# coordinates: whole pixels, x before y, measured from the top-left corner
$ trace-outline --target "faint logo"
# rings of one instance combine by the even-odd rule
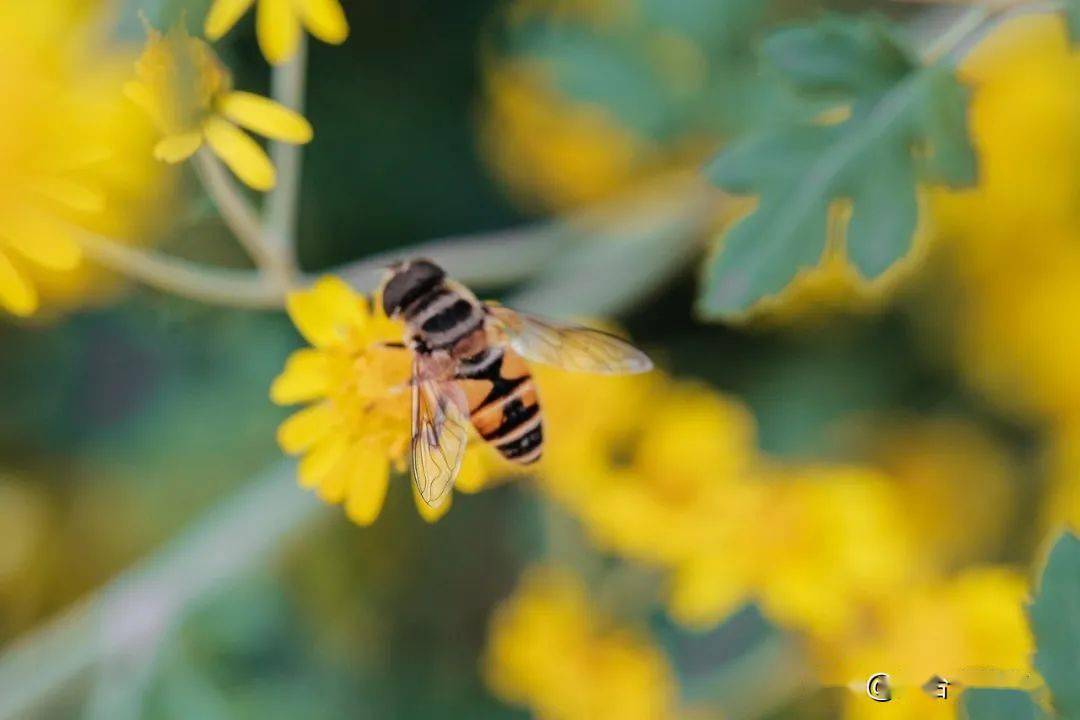
[[[879,702],[889,702],[892,698],[891,691],[889,686],[888,675],[884,673],[878,673],[873,675],[868,679],[866,687],[867,693],[872,700]]]
[[[930,678],[922,687],[923,691],[934,698],[941,699],[948,699],[948,688],[951,684],[949,681],[934,673]]]

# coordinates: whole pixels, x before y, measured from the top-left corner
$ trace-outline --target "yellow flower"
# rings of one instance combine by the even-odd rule
[[[1013,519],[1020,480],[1016,464],[1001,445],[975,425],[956,418],[939,418],[894,420],[872,423],[861,417],[858,443],[862,445],[865,461],[881,469],[893,479],[897,490],[897,513],[905,517],[924,556],[931,557],[942,570],[951,570],[999,553]],[[980,502],[971,502],[972,497],[978,497]]]
[[[487,684],[501,700],[529,708],[534,716],[548,720],[657,720],[676,716],[674,675],[664,655],[641,633],[617,625],[614,620],[592,607],[581,580],[567,572],[551,568],[536,568],[527,573],[514,595],[499,607],[492,618],[483,668]]]
[[[278,441],[284,452],[303,456],[299,468],[300,484],[314,489],[325,502],[344,503],[347,516],[362,526],[375,521],[385,499],[391,467],[403,470],[409,445],[409,353],[381,346],[385,343],[401,341],[401,327],[370,307],[368,301],[335,276],[319,280],[311,289],[291,293],[286,304],[291,319],[312,347],[295,351],[270,388],[271,399],[278,404],[310,403],[279,426]],[[431,509],[421,500],[417,505],[426,518],[434,519]]]
[[[524,207],[535,210],[563,210],[604,198],[647,176],[649,169],[656,170],[656,151],[647,140],[622,127],[616,119],[602,109],[575,103],[556,92],[542,67],[520,62],[492,66],[487,73],[487,101],[482,118],[482,147],[486,161],[514,199]]]
[[[1080,376],[1074,371],[1080,361],[1080,325],[1074,321],[1080,304],[1080,167],[1075,160],[1080,150],[1080,55],[1069,45],[1063,19],[1050,13],[1020,17],[1003,24],[975,49],[961,70],[974,89],[969,120],[980,163],[979,184],[969,191],[938,194],[934,204],[939,233],[939,252],[953,272],[957,316],[950,330],[957,334],[957,360],[970,383],[1010,410],[1040,419],[1061,419],[1080,414]]]
[[[732,487],[747,473],[754,458],[752,420],[744,407],[697,384],[671,382],[659,375],[603,380],[548,372],[540,377],[551,417],[549,455],[541,465],[542,487],[579,516],[598,545],[633,559],[656,564],[673,564],[716,535],[738,504]],[[585,409],[575,399],[587,395],[591,399]]]
[[[193,155],[205,142],[244,183],[256,190],[267,191],[276,184],[276,171],[265,151],[239,125],[269,138],[288,143],[305,144],[313,137],[312,127],[301,115],[271,100],[251,93],[233,90],[231,75],[205,41],[189,36],[183,26],[178,26],[165,35],[150,28],[147,45],[136,65],[137,79],[124,86],[126,95],[150,115],[163,136],[154,149],[154,157],[169,163],[179,163]]]
[[[955,717],[955,704],[929,698],[920,688],[933,675],[968,686],[982,685],[1036,687],[1038,682],[1031,675],[1030,660],[1034,645],[1023,609],[1028,589],[1023,574],[1009,568],[986,566],[970,568],[951,580],[908,588],[891,596],[871,625],[852,634],[832,664],[835,682],[854,685],[845,716],[851,718],[897,717],[914,719]],[[889,672],[891,682],[897,689],[894,701],[886,704],[870,702],[862,688],[854,687],[876,672]]]
[[[266,59],[273,64],[280,64],[291,58],[297,50],[302,25],[313,35],[323,41],[335,45],[343,43],[347,38],[349,30],[345,15],[339,0],[258,0],[256,26],[258,43]],[[204,30],[209,40],[216,41],[226,34],[257,0],[214,0],[206,18]]]
[[[860,611],[885,596],[903,591],[907,583],[922,574],[906,519],[896,513],[897,492],[887,477],[866,468],[823,466],[782,470],[742,491],[753,500],[744,503],[729,524],[723,545],[705,544],[676,569],[673,579],[669,607],[676,620],[691,626],[712,626],[745,602],[756,601],[771,620],[825,643],[864,621]],[[718,553],[718,547],[730,548]]]
[[[824,639],[838,634],[862,604],[900,588],[920,571],[906,518],[896,515],[897,490],[888,477],[868,468],[834,466],[775,468],[756,452],[753,419],[741,404],[698,384],[674,381],[660,373],[595,382],[573,374],[542,371],[539,376],[550,427],[547,454],[540,466],[540,486],[581,520],[590,537],[603,550],[670,571],[669,609],[675,620],[692,627],[714,626],[743,604],[756,600],[775,622]],[[587,395],[591,401],[583,406],[578,399]]]
[[[127,235],[144,215],[140,207],[159,184],[143,155],[147,145],[147,133],[139,126],[137,113],[127,113],[117,70],[123,55],[100,44],[91,33],[91,15],[85,9],[61,0],[45,0],[33,3],[4,3],[0,11],[0,94],[19,100],[8,103],[0,118],[0,308],[20,316],[30,315],[62,294],[65,305],[81,301],[87,289],[77,238],[78,229],[110,230]]]

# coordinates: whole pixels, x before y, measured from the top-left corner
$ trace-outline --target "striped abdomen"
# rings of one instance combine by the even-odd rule
[[[506,459],[523,464],[529,464],[539,459],[542,453],[543,435],[541,411],[534,382],[524,361],[511,350],[498,346],[491,346],[461,361],[458,368],[457,377],[466,391],[472,423],[482,438],[493,445]]]
[[[413,335],[426,350],[451,350],[462,341],[482,329],[485,315],[484,307],[466,290],[462,290],[441,282],[424,292],[407,305],[402,314]]]

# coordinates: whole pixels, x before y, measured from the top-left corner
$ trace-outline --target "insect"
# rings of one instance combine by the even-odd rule
[[[386,316],[403,321],[406,327],[403,346],[412,352],[411,402],[412,406],[411,475],[422,499],[435,508],[443,503],[459,471],[469,438],[469,426],[510,461],[526,465],[539,460],[543,447],[543,425],[538,393],[526,360],[553,365],[567,370],[604,374],[647,373],[653,366],[647,355],[611,334],[584,327],[560,324],[478,300],[468,288],[447,277],[443,269],[431,261],[419,259],[390,266],[381,285],[382,306]]]

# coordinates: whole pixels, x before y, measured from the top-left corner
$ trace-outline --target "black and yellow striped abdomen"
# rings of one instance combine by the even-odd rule
[[[482,329],[485,315],[484,307],[475,299],[443,283],[439,283],[414,299],[404,310],[404,319],[422,350],[451,350],[464,339]]]
[[[508,348],[490,346],[473,356],[462,360],[458,369],[457,377],[466,391],[472,423],[482,438],[492,444],[506,459],[523,464],[536,462],[542,454],[543,437],[542,416],[534,381],[525,362]]]

